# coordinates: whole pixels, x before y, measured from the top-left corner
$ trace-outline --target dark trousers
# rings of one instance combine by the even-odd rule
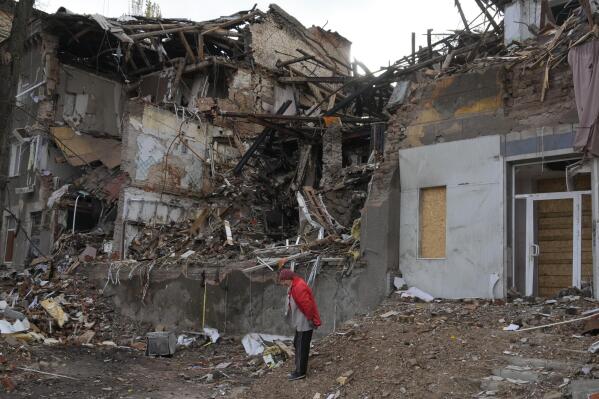
[[[310,346],[313,330],[311,330],[302,332],[296,331],[294,337],[295,359],[295,372],[301,375],[305,375],[307,371]]]

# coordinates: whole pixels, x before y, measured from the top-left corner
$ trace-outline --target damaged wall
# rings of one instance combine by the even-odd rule
[[[307,29],[297,20],[275,5],[271,5],[270,11],[261,23],[252,24],[250,28],[252,40],[253,57],[256,64],[271,70],[277,70],[277,60],[285,61],[303,55],[296,50],[300,49],[310,54],[317,56],[346,75],[350,74],[349,61],[351,43],[337,34],[325,31],[316,27]],[[306,67],[316,76],[333,76],[332,71],[317,64],[303,62],[295,66],[306,73]]]
[[[123,97],[122,84],[61,63],[58,90],[59,94],[56,113],[56,121],[59,125],[63,123],[78,131],[98,135],[106,135],[120,137],[121,133],[121,117],[123,113]]]
[[[399,269],[410,285],[415,285],[438,296],[449,297],[477,296],[490,297],[503,296],[504,268],[502,250],[510,245],[499,232],[503,231],[503,200],[505,193],[501,176],[504,166],[498,159],[499,152],[505,156],[541,156],[546,151],[571,149],[577,118],[570,68],[563,64],[551,70],[548,88],[543,92],[544,67],[529,68],[525,63],[503,63],[474,67],[469,71],[432,80],[420,73],[414,77],[407,99],[393,114],[389,124],[385,150],[386,164],[397,162],[397,151],[400,150],[401,193],[401,224],[399,242],[400,254]],[[419,259],[418,248],[418,190],[423,187],[447,186],[447,260],[431,260]],[[373,192],[385,196],[389,191],[385,183],[390,181],[394,168],[389,164],[387,172],[377,174],[373,183]],[[487,140],[493,140],[494,150],[487,156],[478,158]],[[477,202],[461,212],[456,207],[475,198]],[[489,281],[499,276],[499,281],[494,289],[489,288]],[[464,153],[476,153],[471,160],[463,160]],[[442,143],[460,141],[455,148]],[[472,183],[476,181],[486,182],[477,189]],[[483,173],[489,167],[488,174],[476,177],[471,173]],[[476,208],[476,214],[487,208],[475,219],[470,218]],[[474,146],[472,151],[463,151],[466,144]],[[382,223],[387,215],[383,215],[373,223]],[[460,275],[460,281],[453,281],[451,275]],[[481,137],[494,135],[488,139]],[[462,281],[467,274],[468,280]]]
[[[132,185],[157,192],[165,191],[171,193],[202,193],[204,181],[204,160],[208,158],[208,148],[211,143],[209,140],[207,126],[196,119],[187,121],[171,112],[153,106],[132,102],[129,106],[122,144],[122,170],[128,173],[132,180]]]
[[[490,136],[457,142],[400,150],[401,196],[401,218],[399,242],[401,271],[408,285],[416,286],[440,298],[491,298],[504,297],[504,171],[503,159],[501,155],[501,141],[499,136]],[[420,189],[429,187],[442,187],[446,189],[446,202],[438,205],[445,209],[446,221],[441,232],[446,238],[446,246],[440,259],[426,259],[419,252],[420,234],[426,234],[419,225]]]
[[[40,27],[39,23],[32,26],[31,36],[27,42],[24,63],[25,67],[21,71],[17,101],[17,109],[14,115],[13,128],[18,130],[23,142],[14,135],[10,135],[9,140],[11,161],[15,161],[16,154],[21,161],[9,168],[8,194],[4,205],[21,221],[21,229],[15,239],[11,264],[16,267],[22,267],[32,258],[39,255],[33,244],[45,255],[50,252],[56,231],[54,227],[52,212],[47,209],[47,200],[51,193],[64,183],[72,181],[81,174],[80,170],[69,165],[61,152],[51,140],[46,123],[53,121],[58,73],[56,54],[57,42],[55,37],[39,31]],[[3,223],[3,230],[0,234],[0,262],[5,262],[7,227]],[[32,245],[26,235],[33,241]],[[3,217],[9,214],[5,211]]]
[[[560,125],[571,125],[577,123],[577,117],[570,69],[565,64],[552,69],[550,83],[543,102],[541,100],[544,71],[539,67],[531,69],[523,65],[514,65],[509,68],[502,64],[487,67],[483,69],[413,84],[409,102],[397,110],[391,118],[388,131],[391,145],[386,148],[386,152],[393,152],[398,149],[472,138],[486,135],[518,133],[525,135],[538,128]]]
[[[291,335],[293,330],[285,323],[284,312],[286,289],[276,283],[272,271],[252,272],[251,277],[238,270],[219,273],[219,282],[207,284],[206,324],[228,334],[256,332],[264,332]],[[141,300],[142,286],[138,277],[129,280],[125,271],[121,272],[120,285],[108,285],[104,295],[111,296],[120,311],[125,315],[134,319],[170,329],[186,330],[198,330],[201,326],[204,293],[202,280],[196,278],[202,271],[190,264],[184,273],[195,274],[195,278],[186,278],[178,269],[156,272],[148,289],[144,304]],[[386,271],[382,268],[356,268],[350,277],[342,277],[340,271],[335,271],[333,266],[325,265],[315,280],[314,292],[323,323],[317,334],[324,335],[355,315],[368,312],[388,293]],[[92,271],[99,286],[104,286],[107,271],[104,267]],[[206,277],[213,280],[216,271],[207,269]],[[307,278],[306,268],[302,268],[299,273]]]

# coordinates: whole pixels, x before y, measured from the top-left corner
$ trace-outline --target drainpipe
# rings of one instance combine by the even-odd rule
[[[72,230],[72,235],[74,235],[75,231],[76,213],[79,199],[81,195],[80,193],[76,198],[75,204],[74,207],[73,215]]]

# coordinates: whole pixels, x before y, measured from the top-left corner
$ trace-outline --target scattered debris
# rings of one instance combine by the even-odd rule
[[[406,291],[400,292],[402,298],[416,298],[424,302],[430,302],[434,300],[433,296],[415,287],[411,287]]]
[[[175,353],[176,347],[178,341],[177,338],[173,332],[149,332],[146,336],[146,356],[171,356]]]

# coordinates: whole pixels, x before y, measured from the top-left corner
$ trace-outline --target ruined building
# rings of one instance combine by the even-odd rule
[[[198,311],[181,308],[164,316],[144,304],[151,303],[159,307],[203,299],[202,290],[211,290],[208,317],[211,324],[226,330],[229,316],[238,327],[254,316],[269,324],[268,309],[278,311],[279,300],[256,305],[252,296],[264,297],[263,289],[280,298],[279,288],[272,287],[271,260],[281,253],[269,249],[284,244],[299,267],[314,275],[329,264],[350,276],[359,259],[359,219],[371,174],[382,154],[383,100],[391,88],[371,96],[372,100],[339,115],[352,81],[368,71],[350,62],[350,42],[339,34],[316,27],[307,28],[275,4],[266,12],[254,9],[204,22],[136,17],[106,18],[100,15],[79,15],[62,8],[52,15],[38,12],[30,24],[10,143],[10,157],[0,259],[14,271],[27,266],[48,267],[51,273],[87,272],[120,280],[139,278],[145,288],[137,293],[138,281],[116,287],[126,297],[116,296],[125,313],[130,306],[139,317],[168,317],[163,323],[192,323]],[[340,319],[357,307],[376,304],[383,294],[364,292],[367,302],[351,295],[339,309]],[[323,295],[346,297],[337,290],[323,290]],[[163,294],[155,283],[168,286]],[[338,310],[331,300],[330,313]],[[306,253],[303,245],[314,245]],[[161,296],[174,297],[164,303]],[[328,284],[335,283],[334,272]]]
[[[31,23],[13,125],[0,259],[11,268],[46,267],[53,273],[85,273],[100,283],[125,315],[155,324],[192,326],[201,321],[223,330],[283,331],[280,315],[282,289],[273,284],[277,268],[290,267],[304,275],[315,291],[328,331],[357,312],[369,310],[392,290],[394,278],[441,298],[504,298],[514,292],[548,297],[569,286],[597,296],[599,269],[595,231],[599,213],[599,150],[593,133],[599,110],[592,99],[596,73],[597,5],[595,1],[527,0],[477,0],[481,14],[468,22],[461,11],[465,27],[434,42],[430,30],[427,44],[388,67],[374,72],[350,58],[350,42],[339,34],[316,27],[307,28],[275,4],[266,12],[254,9],[208,21],[77,15],[62,8],[53,14],[38,13]]]
[[[399,269],[407,283],[443,298],[483,297],[504,299],[510,290],[526,295],[551,296],[570,286],[597,295],[599,270],[596,224],[599,217],[598,174],[594,133],[598,110],[592,102],[597,58],[596,2],[513,0],[493,3],[504,13],[503,23],[491,21],[482,36],[474,36],[467,30],[433,46],[420,67],[409,66],[411,59],[404,61],[407,66],[394,70],[399,89],[405,86],[400,101],[394,103],[386,138],[385,159],[393,165],[393,171],[379,178],[378,195],[397,205],[393,216],[399,225],[394,241],[399,243],[398,254]],[[419,68],[415,73],[405,73],[412,68]]]

